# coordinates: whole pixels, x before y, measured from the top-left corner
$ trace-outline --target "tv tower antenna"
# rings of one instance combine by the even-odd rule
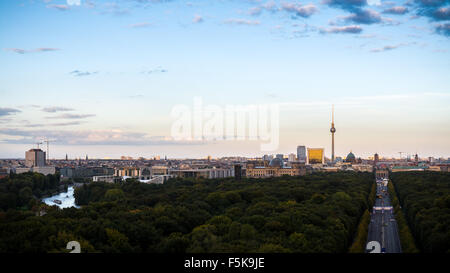
[[[331,160],[333,163],[335,159],[334,146],[334,135],[336,131],[335,127],[334,126],[334,103],[332,106],[332,120],[330,132],[332,133],[332,153]]]

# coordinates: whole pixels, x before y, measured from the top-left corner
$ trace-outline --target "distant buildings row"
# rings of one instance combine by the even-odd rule
[[[258,178],[286,176],[299,176],[314,172],[360,171],[365,172],[371,172],[375,169],[388,169],[393,172],[404,171],[449,171],[450,161],[441,160],[437,162],[421,161],[416,154],[413,161],[394,161],[381,159],[377,153],[369,160],[357,158],[351,151],[345,159],[338,157],[332,162],[324,158],[324,148],[307,148],[303,146],[297,146],[297,155],[290,153],[286,159],[283,154],[271,155],[265,155],[261,158],[250,159],[239,157],[233,157],[217,159],[208,158],[202,159],[168,160],[155,159],[151,161],[143,160],[89,160],[86,155],[86,160],[53,160],[51,167],[46,160],[46,153],[39,149],[31,149],[25,153],[25,160],[0,160],[0,178],[7,176],[11,171],[18,174],[26,172],[38,172],[45,175],[54,174],[57,170],[61,175],[61,179],[91,179],[95,182],[116,182],[131,178],[137,179],[144,183],[162,184],[171,178],[204,178],[208,179],[232,177],[239,179],[243,177]]]
[[[323,164],[327,163],[325,157],[324,148],[307,148],[304,146],[297,146],[297,156],[293,153],[288,155],[288,162],[293,162],[295,161],[306,164]],[[339,162],[357,163],[357,160],[354,154],[350,152],[345,159],[345,160],[340,157],[336,157],[334,161],[330,162],[333,164]],[[262,160],[269,161],[273,159],[274,157],[273,155],[264,155]],[[282,154],[277,154],[275,157],[284,160],[284,155]]]

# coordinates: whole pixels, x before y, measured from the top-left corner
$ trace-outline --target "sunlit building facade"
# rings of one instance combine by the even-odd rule
[[[309,148],[307,149],[308,153],[308,164],[324,164],[324,148]]]

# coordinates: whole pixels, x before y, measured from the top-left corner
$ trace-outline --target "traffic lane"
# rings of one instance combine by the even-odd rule
[[[402,252],[400,239],[399,237],[398,230],[398,226],[396,221],[394,220],[392,223],[392,229],[394,234],[395,240],[394,239],[395,244],[395,248],[394,248],[392,253],[400,253]]]
[[[387,229],[387,237],[389,240],[389,245],[386,247],[389,247],[385,250],[389,253],[400,253],[401,251],[401,247],[398,232],[398,228],[393,214],[391,210],[390,212],[388,225],[386,229]]]
[[[381,228],[382,216],[380,212],[376,211],[372,214],[371,224],[369,228],[368,242],[369,241],[376,241],[380,243],[381,245]]]

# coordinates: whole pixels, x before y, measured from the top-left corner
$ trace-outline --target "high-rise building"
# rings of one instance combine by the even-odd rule
[[[40,149],[31,149],[25,153],[25,165],[28,167],[42,167],[46,165],[46,153]]]
[[[277,154],[276,157],[277,158],[281,160],[282,161],[283,161],[284,155],[282,154]]]
[[[376,166],[379,161],[379,156],[376,152],[374,156],[374,166]]]
[[[308,164],[324,164],[324,148],[308,148]]]
[[[241,180],[242,176],[242,166],[239,164],[235,164],[234,167],[234,171],[235,179],[237,180]]]
[[[335,127],[334,126],[334,104],[332,107],[332,120],[331,127],[330,131],[332,135],[332,150],[331,161],[333,162],[335,161],[334,144],[334,135],[336,131]]]
[[[298,146],[297,149],[297,160],[300,162],[306,162],[307,157],[306,156],[306,147],[304,146]]]
[[[296,158],[295,156],[296,155],[292,153],[288,155],[288,161],[290,162],[294,162]]]

